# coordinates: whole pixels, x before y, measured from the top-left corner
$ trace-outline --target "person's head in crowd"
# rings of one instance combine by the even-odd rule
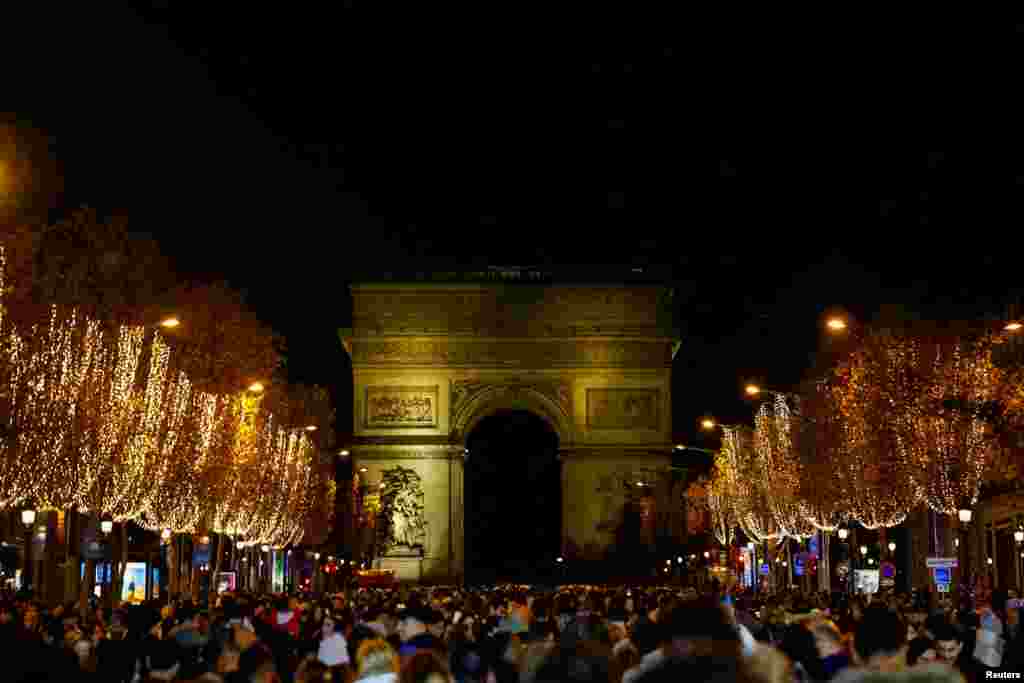
[[[272,651],[265,645],[258,643],[242,652],[239,658],[239,665],[237,673],[237,679],[249,683],[280,683],[280,680]]]
[[[661,637],[666,646],[666,654],[675,657],[710,656],[738,657],[742,651],[738,634],[716,598],[712,597],[683,603],[665,615],[661,620]]]
[[[935,653],[938,659],[950,663],[956,662],[962,651],[963,644],[955,629],[947,623],[943,623],[935,627],[932,633],[932,638],[935,644]]]
[[[294,679],[294,683],[324,683],[326,682],[335,683],[333,673],[330,668],[323,663],[312,657],[307,657],[300,663],[296,669]],[[344,683],[342,680],[337,683]]]
[[[918,637],[909,642],[907,648],[907,665],[911,667],[930,664],[937,660],[936,647],[934,641],[925,637]]]
[[[397,633],[403,643],[407,642],[418,635],[424,634],[429,632],[428,626],[434,618],[431,610],[427,608],[416,606],[411,606],[398,614],[398,626]]]
[[[432,652],[419,652],[406,663],[401,672],[400,679],[402,683],[451,683],[451,678],[448,668],[442,659]]]
[[[342,634],[344,627],[344,619],[341,614],[327,613],[324,617],[321,629],[322,633],[321,638],[328,638],[332,637],[336,634]]]
[[[752,683],[791,683],[796,679],[792,661],[779,650],[773,647],[759,647],[744,661],[743,670],[747,679]]]
[[[400,665],[397,652],[387,641],[377,638],[370,638],[360,643],[355,655],[355,672],[357,677],[361,679],[398,673]]]
[[[381,638],[382,634],[378,633],[375,629],[366,624],[357,624],[352,629],[347,638],[347,645],[350,662],[357,662],[356,656],[359,648],[364,642],[376,639]]]
[[[865,611],[856,630],[854,641],[854,650],[860,664],[868,669],[880,671],[899,671],[906,667],[907,629],[899,615],[885,608],[873,607]]]
[[[933,614],[928,616],[925,620],[921,631],[921,635],[934,639],[936,633],[942,630],[947,625],[948,621],[944,614]]]
[[[430,610],[430,622],[427,624],[428,630],[431,634],[438,638],[443,638],[445,629],[445,619],[443,613],[439,610],[433,609],[435,610]]]
[[[813,632],[802,623],[797,623],[788,626],[785,630],[779,649],[790,659],[795,669],[802,670],[812,680],[825,680],[823,663],[818,650],[817,641]]]

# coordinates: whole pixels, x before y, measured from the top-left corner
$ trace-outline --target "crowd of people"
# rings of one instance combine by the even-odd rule
[[[304,594],[270,596],[240,592],[221,594],[211,606],[194,604],[186,594],[160,603],[83,610],[75,603],[49,609],[23,596],[5,596],[0,603],[0,641],[5,651],[2,681],[94,681],[128,683],[151,681],[401,683],[543,683],[559,681],[614,683],[660,683],[664,681],[739,681],[761,683],[912,681],[974,681],[1020,677],[1024,652],[1015,604],[1003,590],[982,598],[977,609],[956,609],[935,600],[889,593],[864,596],[787,592],[768,595],[721,590],[714,584],[702,593],[682,588],[568,586],[542,592],[523,585],[474,590],[451,587],[365,588],[324,596]]]

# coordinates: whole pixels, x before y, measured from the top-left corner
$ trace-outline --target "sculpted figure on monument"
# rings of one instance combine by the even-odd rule
[[[379,542],[385,554],[406,551],[422,550],[426,539],[426,530],[427,524],[424,513],[424,493],[419,474],[410,469],[397,466],[383,472],[383,487],[381,491],[380,524],[378,524]]]

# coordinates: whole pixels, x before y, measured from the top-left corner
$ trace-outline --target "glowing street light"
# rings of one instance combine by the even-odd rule
[[[849,530],[844,527],[840,527],[837,531],[838,536],[841,541],[845,541],[849,534]]]
[[[109,535],[113,529],[113,524],[112,520],[106,519],[100,521],[100,526],[101,532],[105,535]]]
[[[705,430],[709,431],[715,428],[716,424],[714,420],[709,418],[704,418],[701,422],[701,427]]]
[[[556,563],[562,563],[564,562],[564,558],[560,556],[556,558]]]
[[[896,547],[896,543],[892,541],[891,540],[888,544],[888,548],[890,552],[891,553],[895,551]]]
[[[703,555],[706,559],[710,557],[710,552],[708,551],[704,551]]]
[[[364,466],[362,467],[360,467],[359,470],[360,473],[364,473],[368,472],[368,468]]]
[[[263,544],[261,547],[261,551],[265,553],[269,552],[270,548],[268,544]]]
[[[861,545],[859,549],[862,555],[866,555],[868,551],[868,547],[865,545]]]
[[[1005,325],[1004,330],[1010,332],[1017,332],[1024,328],[1024,324],[1018,321],[1014,321]]]
[[[317,430],[319,428],[315,425],[309,425],[304,428],[308,432],[313,432]]]
[[[172,535],[172,529],[166,528],[161,531],[161,539],[165,542],[169,541]]]
[[[340,455],[341,457],[345,457],[349,456],[350,452],[346,449],[344,449],[340,451]]]
[[[163,320],[159,323],[161,327],[168,329],[172,329],[177,327],[181,324],[179,318],[171,316]]]
[[[761,388],[754,384],[749,384],[745,387],[745,391],[748,396],[755,396],[761,393]]]
[[[968,507],[964,506],[958,510],[958,518],[960,522],[966,524],[971,522],[972,516],[972,510]]]
[[[839,317],[831,317],[826,321],[826,326],[829,331],[835,333],[843,331],[847,329],[848,325],[846,321]]]
[[[31,527],[35,523],[36,517],[36,511],[33,509],[26,509],[21,511],[21,520],[23,524],[27,527]]]
[[[264,385],[259,382],[253,382],[248,388],[249,391],[253,393],[262,393],[264,390]]]

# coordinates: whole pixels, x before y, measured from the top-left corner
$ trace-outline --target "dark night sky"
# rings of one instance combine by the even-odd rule
[[[772,78],[755,88],[736,82],[728,101],[709,88],[708,50],[691,37],[667,42],[641,35],[576,40],[570,35],[511,30],[500,16],[397,16],[387,3],[332,3],[332,11],[255,5],[213,10],[208,3],[163,2],[135,11],[89,8],[24,18],[4,41],[2,103],[49,133],[65,166],[66,204],[128,209],[135,230],[155,234],[183,271],[225,274],[269,323],[288,336],[296,378],[345,388],[348,369],[334,330],[348,318],[347,282],[391,270],[427,270],[498,264],[617,263],[607,279],[638,265],[665,264],[677,286],[686,341],[676,363],[676,429],[690,440],[696,418],[707,410],[726,420],[748,419],[751,409],[738,398],[743,381],[750,376],[781,389],[796,384],[819,341],[818,318],[827,306],[842,305],[868,318],[884,303],[902,303],[953,317],[1001,308],[1020,296],[1020,203],[1024,172],[1016,151],[965,145],[948,152],[902,151],[897,139],[874,138],[855,120],[832,119],[842,102],[796,99]]]

